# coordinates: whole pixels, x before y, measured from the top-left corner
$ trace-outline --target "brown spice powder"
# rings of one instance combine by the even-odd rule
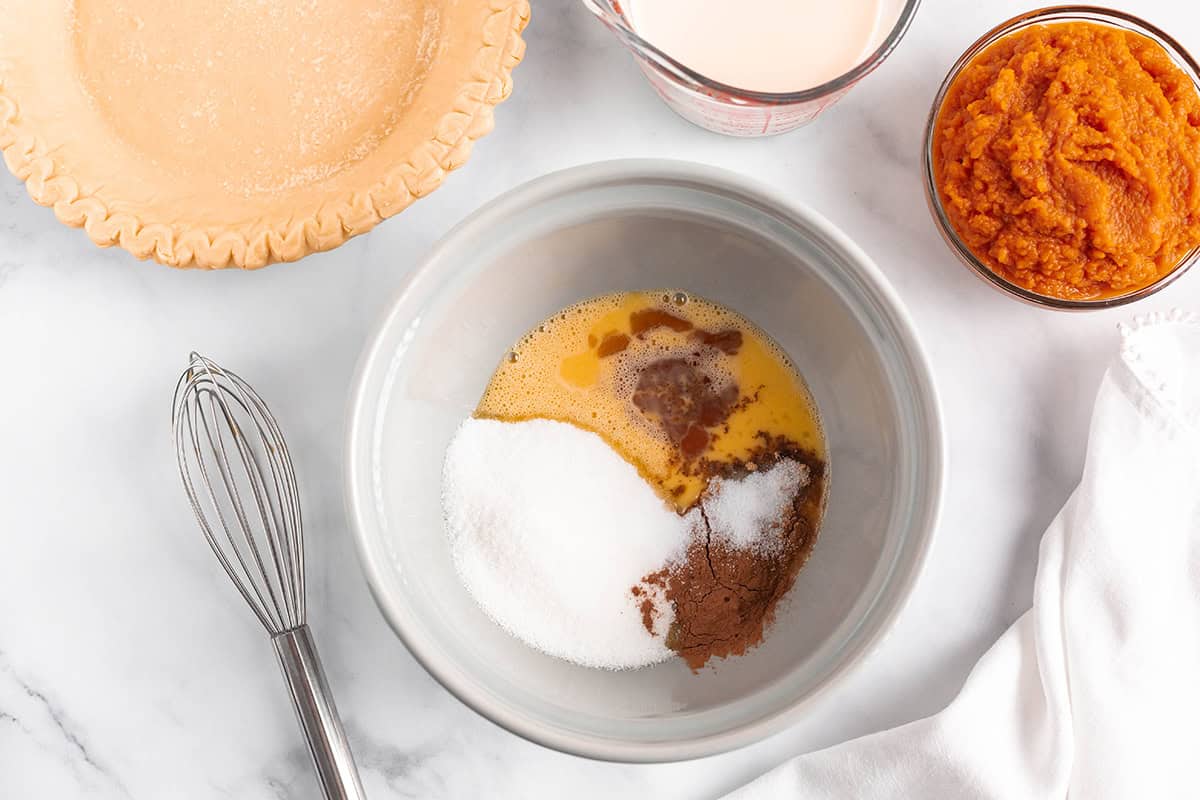
[[[762,641],[766,627],[773,621],[777,605],[793,584],[813,548],[823,507],[826,472],[824,462],[808,451],[788,441],[760,434],[765,444],[750,462],[706,464],[710,476],[736,480],[757,469],[765,469],[782,459],[792,459],[808,467],[811,480],[800,488],[780,522],[782,547],[771,553],[735,549],[714,538],[705,518],[706,531],[693,542],[680,562],[647,576],[631,591],[639,599],[643,622],[649,632],[654,633],[655,612],[651,594],[657,590],[674,607],[675,619],[667,635],[667,646],[678,653],[695,672],[712,658],[741,655]]]

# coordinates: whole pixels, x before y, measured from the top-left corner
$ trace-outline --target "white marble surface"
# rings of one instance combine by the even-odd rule
[[[268,644],[208,553],[181,496],[169,446],[167,415],[173,383],[191,347],[213,354],[248,376],[281,416],[298,462],[309,532],[312,620],[372,798],[713,797],[789,756],[936,711],[955,693],[976,658],[1028,603],[1039,535],[1077,480],[1093,394],[1128,309],[1077,317],[1026,308],[987,288],[952,259],[927,216],[918,175],[919,138],[931,98],[948,64],[984,29],[1031,4],[1000,1],[925,0],[909,35],[889,61],[814,125],[785,137],[747,142],[721,138],[688,126],[660,106],[624,52],[574,0],[536,0],[527,59],[516,73],[516,92],[468,166],[428,199],[336,251],[251,274],[177,272],[92,246],[81,232],[62,227],[7,174],[0,178],[0,749],[0,798],[316,798],[319,794]],[[950,459],[945,512],[925,574],[893,633],[863,668],[789,732],[739,752],[683,765],[633,766],[594,763],[544,750],[504,732],[462,706],[425,674],[385,625],[366,591],[346,529],[340,489],[342,430],[348,383],[364,336],[408,271],[435,240],[482,202],[547,171],[594,160],[630,156],[671,156],[725,166],[766,181],[826,214],[871,253],[908,303],[932,360],[944,403]],[[1198,48],[1200,12],[1172,0],[1124,4]],[[1137,306],[1136,311],[1200,306],[1200,273]]]

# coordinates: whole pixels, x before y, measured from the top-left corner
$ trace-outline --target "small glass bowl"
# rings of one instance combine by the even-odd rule
[[[1120,295],[1089,300],[1070,300],[1040,294],[1013,283],[994,271],[979,259],[961,239],[951,223],[942,203],[933,168],[933,145],[935,126],[948,90],[964,68],[986,49],[1002,38],[1034,25],[1063,22],[1082,22],[1097,23],[1138,33],[1159,44],[1189,77],[1200,92],[1200,66],[1176,40],[1161,30],[1135,16],[1119,11],[1089,6],[1056,6],[1024,13],[998,25],[976,40],[953,65],[936,94],[926,126],[923,153],[926,199],[938,228],[949,247],[962,262],[990,284],[1010,295],[1043,308],[1074,311],[1107,309],[1131,303],[1156,293],[1184,274],[1200,258],[1200,247],[1194,248],[1184,255],[1173,269],[1153,283]]]

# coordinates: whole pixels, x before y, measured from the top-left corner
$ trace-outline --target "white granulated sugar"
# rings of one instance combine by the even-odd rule
[[[458,430],[447,452],[443,478],[443,507],[455,565],[465,586],[486,613],[514,636],[545,653],[584,665],[612,669],[634,668],[660,662],[674,655],[663,642],[672,618],[670,605],[659,601],[654,636],[647,631],[632,588],[646,576],[682,556],[693,533],[695,516],[681,517],[660,498],[634,467],[595,434],[564,423],[540,419],[514,423],[469,418]]]
[[[739,480],[712,480],[702,505],[713,536],[722,540],[734,549],[756,549],[768,553],[778,550],[782,545],[780,520],[799,491],[810,481],[808,466],[790,459],[782,459],[768,469],[754,472]]]

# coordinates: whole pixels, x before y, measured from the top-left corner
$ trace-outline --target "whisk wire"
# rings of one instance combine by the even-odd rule
[[[274,568],[273,572],[266,570],[260,551],[254,547],[255,562],[273,600],[277,603],[282,600],[283,615],[293,621],[295,617],[295,605],[291,593],[284,591],[281,584],[278,598],[276,594],[276,583],[282,584],[286,575],[280,554],[281,546],[280,533],[283,529],[272,496],[266,489],[266,481],[259,455],[251,446],[236,418],[227,418],[228,429],[238,452],[259,512],[259,517],[266,531],[266,541]],[[273,472],[277,472],[271,457],[271,445],[257,419],[251,417],[267,453],[267,457]],[[237,482],[232,480],[229,487],[240,502]],[[234,399],[245,411],[250,412],[242,397],[235,395]],[[275,490],[279,491],[279,482],[276,476],[273,480]],[[222,447],[222,458],[227,456],[226,450]],[[228,413],[228,406],[223,403],[223,411]],[[241,518],[245,520],[245,512],[243,508]]]
[[[183,453],[185,442],[182,438],[177,438],[177,458],[180,464],[181,477],[193,512],[212,551],[245,600],[258,617],[264,626],[269,627],[270,623],[261,610],[262,604],[254,598],[246,587],[253,585],[247,580],[242,580],[226,554],[225,550],[216,539],[216,535],[203,511],[200,500],[189,472],[184,468],[185,460]],[[179,422],[187,424],[193,445],[198,452],[199,446],[198,432],[191,426],[190,410],[184,409],[179,412]],[[198,466],[201,472],[203,485],[210,487],[210,482],[206,468],[201,461]],[[209,487],[209,495],[219,515],[221,515]],[[222,520],[222,528],[228,534],[228,530]]]
[[[286,538],[287,546],[283,548],[284,566],[298,590],[293,593],[292,600],[299,603],[298,608],[293,608],[294,616],[301,621],[306,618],[305,582],[302,562],[295,556],[302,551],[302,520],[298,488],[295,481],[295,471],[285,439],[278,424],[261,399],[251,391],[248,398],[255,406],[258,412],[255,418],[265,441],[269,443],[268,452],[276,497],[283,499],[277,510],[279,516],[277,520]],[[250,388],[235,375],[234,381],[244,390]],[[264,435],[261,424],[267,428]]]
[[[306,617],[302,521],[292,463],[280,427],[261,398],[239,377],[196,354],[177,385],[173,417],[179,468],[192,508],[212,550],[264,627],[274,634],[301,626]],[[197,477],[204,490],[196,489]]]
[[[221,487],[228,487],[226,472],[219,455],[218,433],[210,427],[208,418],[198,404],[207,400],[212,411],[213,398],[205,397],[207,390],[196,388],[195,405],[184,405],[180,413],[191,447],[192,458],[199,473],[208,503],[228,543],[227,548],[219,539],[210,522],[192,479],[190,463],[185,448],[186,441],[177,434],[180,471],[196,517],[212,550],[238,590],[266,628],[271,629],[276,624],[269,611],[271,604],[262,595],[259,583],[251,579],[251,572],[243,550],[235,539],[225,511],[214,489],[216,483],[210,471],[209,460],[213,461],[213,467],[220,475]],[[209,458],[204,457],[205,452],[212,454]]]
[[[212,489],[207,470],[204,471],[212,501],[248,582],[253,589],[271,623],[269,627],[276,628],[282,625],[282,615],[278,613],[279,601],[273,582],[264,565],[256,535],[246,515],[237,481],[233,477],[225,440],[226,432],[233,432],[233,426],[237,424],[231,419],[223,397],[210,390],[205,390],[203,394],[214,417],[218,409],[225,418],[225,427],[214,428],[209,417],[201,416],[201,422],[212,452],[215,456],[215,464],[228,497],[232,502],[232,509],[245,543],[245,549],[235,539]],[[256,580],[252,577],[244,555],[247,549],[260,579]],[[264,538],[270,541],[269,526],[264,517],[259,516],[266,529]],[[269,603],[261,596],[264,589],[270,599]],[[247,476],[252,475],[247,468]]]

